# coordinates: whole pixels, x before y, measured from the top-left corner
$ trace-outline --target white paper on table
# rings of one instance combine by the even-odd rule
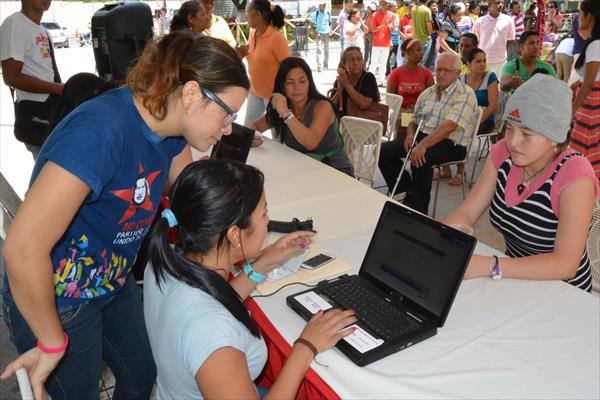
[[[332,305],[327,302],[326,300],[316,293],[311,291],[300,294],[294,297],[297,301],[313,314],[315,314],[321,310],[326,310],[332,308]]]
[[[384,340],[375,338],[367,332],[363,330],[360,326],[355,324],[345,329],[350,329],[355,328],[354,332],[348,336],[344,337],[343,339],[360,352],[363,353],[367,352],[383,344]]]

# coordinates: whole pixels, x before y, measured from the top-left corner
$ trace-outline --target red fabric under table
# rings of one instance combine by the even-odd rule
[[[258,386],[271,387],[282,369],[285,362],[291,351],[291,347],[272,324],[260,307],[254,300],[250,298],[246,302],[246,306],[250,311],[253,319],[259,328],[267,346],[268,352],[268,358],[267,363],[263,372],[256,382]],[[340,398],[318,375],[312,368],[308,368],[305,377],[299,388],[296,398],[300,400],[308,399],[312,400],[323,399],[339,400]]]

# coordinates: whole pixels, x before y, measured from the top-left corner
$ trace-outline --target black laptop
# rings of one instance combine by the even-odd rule
[[[213,146],[210,158],[231,159],[246,163],[254,135],[254,130],[233,122],[232,127],[232,131],[230,135],[224,135],[218,143]]]
[[[438,327],[442,327],[451,307],[476,244],[475,238],[395,203],[386,201],[358,275],[344,275],[332,280],[320,282],[317,287],[287,297],[287,304],[307,321],[318,309],[326,310],[334,307],[356,310],[358,321],[354,333],[338,342],[337,347],[355,363],[360,366],[366,365],[435,335]]]

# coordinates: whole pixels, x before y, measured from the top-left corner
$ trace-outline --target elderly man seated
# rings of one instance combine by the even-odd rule
[[[405,172],[398,192],[407,191],[406,205],[423,213],[428,213],[433,172],[433,166],[441,163],[463,159],[466,153],[466,147],[469,140],[468,132],[475,122],[477,100],[473,90],[458,80],[461,61],[458,57],[449,53],[442,53],[437,58],[435,68],[437,83],[424,91],[418,98],[412,120],[407,129],[408,134],[404,142],[398,139],[382,144],[379,163],[379,167],[390,190],[392,191],[402,165],[401,159],[405,157],[416,133],[417,143],[410,155],[412,178]],[[420,132],[416,131],[420,119],[424,120]]]

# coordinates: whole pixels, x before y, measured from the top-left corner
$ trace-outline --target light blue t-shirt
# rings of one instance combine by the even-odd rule
[[[324,12],[317,10],[313,16],[313,22],[316,26],[316,32],[320,34],[328,34],[329,32],[332,21],[331,15],[328,11]]]
[[[263,369],[267,359],[267,348],[262,338],[257,338],[220,303],[210,295],[199,289],[193,288],[167,275],[167,279],[158,287],[152,270],[148,265],[144,278],[144,316],[153,355],[157,368],[157,398],[165,400],[178,399],[203,399],[194,378],[198,370],[210,355],[220,348],[232,347],[245,353],[248,364],[249,374],[252,380],[256,379]]]

